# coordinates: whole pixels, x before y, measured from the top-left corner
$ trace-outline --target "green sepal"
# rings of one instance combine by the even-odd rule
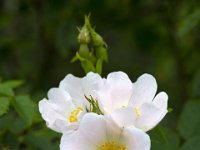
[[[101,76],[102,72],[102,67],[103,63],[101,59],[98,59],[96,65],[96,73],[100,74]]]
[[[78,52],[77,51],[76,55],[79,60],[80,60],[82,68],[84,69],[85,73],[91,72],[89,71],[95,72],[95,68],[93,64],[91,64],[93,63],[88,60],[80,56]]]
[[[79,55],[84,58],[89,59],[90,55],[90,52],[88,47],[87,44],[81,44],[79,50]]]
[[[102,60],[103,61],[108,62],[108,58],[107,49],[106,50],[105,46],[99,46],[101,47],[96,47],[96,56],[97,58]]]
[[[90,98],[85,95],[84,95],[86,99],[90,104],[89,108],[86,107],[86,111],[88,112],[92,112],[96,113],[100,115],[104,115],[103,114],[99,107],[98,101],[96,100],[91,96],[90,97]]]
[[[85,16],[85,24],[87,27],[90,33],[91,37],[93,44],[92,42],[93,45],[98,47],[99,46],[106,46],[106,44],[101,36],[97,33],[95,31],[92,27],[90,23],[89,17],[91,16]]]

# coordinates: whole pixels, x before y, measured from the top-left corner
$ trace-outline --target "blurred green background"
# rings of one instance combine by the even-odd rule
[[[176,0],[109,0],[43,0],[0,0],[0,75],[3,87],[0,86],[1,104],[4,98],[11,99],[15,99],[15,101],[9,100],[5,107],[0,106],[0,109],[5,109],[8,113],[2,113],[0,120],[0,149],[27,149],[50,150],[58,149],[60,135],[46,128],[45,123],[39,117],[37,102],[41,99],[46,96],[47,91],[52,87],[56,87],[66,74],[71,73],[77,76],[84,76],[84,72],[81,67],[79,61],[71,65],[70,61],[79,47],[77,40],[78,31],[76,26],[82,26],[84,22],[84,15],[91,12],[91,23],[96,26],[97,32],[100,33],[108,45],[109,62],[104,66],[103,75],[104,76],[111,72],[120,70],[126,72],[133,82],[143,73],[150,73],[156,77],[158,84],[158,91],[166,91],[169,96],[169,107],[173,108],[173,111],[167,115],[161,124],[162,132],[152,131],[152,149],[173,150],[196,150],[200,149],[200,42],[200,1],[196,0],[184,0],[180,1]],[[19,79],[25,82],[12,93],[13,88],[21,84],[18,80],[3,84],[7,80]],[[163,132],[166,141],[156,137]],[[28,103],[24,105],[21,102],[21,98]],[[8,90],[5,92],[5,85]],[[24,106],[28,108],[23,110]]]

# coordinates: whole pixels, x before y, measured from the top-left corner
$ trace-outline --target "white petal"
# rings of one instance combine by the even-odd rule
[[[69,134],[64,134],[61,140],[60,149],[63,150],[94,150],[101,146],[103,144],[110,141],[119,142],[126,145],[128,149],[133,150],[131,149],[138,150],[149,150],[150,148],[150,140],[148,135],[141,130],[137,129],[133,127],[127,128],[121,128],[117,126],[117,124],[107,116],[103,116],[92,113],[89,113],[84,116],[82,121],[78,130]]]
[[[82,120],[80,124],[79,130],[84,137],[86,139],[91,143],[96,145],[97,144],[99,143],[99,140],[104,139],[106,139],[106,121],[105,121],[103,116],[95,114],[96,113],[89,113],[85,115]]]
[[[113,104],[112,106],[113,101],[112,100],[109,92],[107,88],[105,87],[103,88],[102,89],[102,90],[97,92],[97,98],[99,106],[101,110],[104,114],[111,114],[109,113],[113,112]]]
[[[84,97],[84,93],[83,89],[81,85],[81,78],[76,77],[71,74],[68,74],[60,83],[59,88],[63,89],[69,93],[73,100],[76,104],[78,106],[84,107],[82,106],[84,106],[82,100],[83,102]]]
[[[167,110],[168,104],[168,96],[165,92],[161,92],[157,94],[153,101],[153,104],[158,108],[162,110]]]
[[[59,121],[62,122],[62,124],[67,124],[67,119],[65,118],[64,117],[59,111],[60,108],[53,104],[48,101],[49,100],[44,99],[39,102],[39,110],[43,118],[46,122],[48,127],[58,132],[62,132],[64,131],[66,126],[61,126],[55,125],[55,123],[57,120],[61,120]]]
[[[138,129],[133,126],[127,128],[125,128],[123,134],[123,135],[126,140],[125,139],[126,143],[124,144],[126,144],[129,150],[150,150],[150,148],[151,144],[149,136],[144,132],[142,130]]]
[[[131,98],[130,103],[129,101],[130,106],[135,106],[135,105],[139,106],[144,103],[149,102],[151,102],[153,99],[156,93],[157,89],[157,84],[155,79],[152,75],[148,74],[143,74],[143,75],[139,77],[135,83],[133,85],[133,89]]]
[[[58,132],[64,132],[71,129],[77,128],[77,125],[73,124],[69,125],[68,122],[67,117],[68,117],[70,112],[75,109],[75,106],[72,101],[71,98],[68,93],[61,89],[57,88],[53,88],[49,90],[48,94],[49,100],[45,99],[44,99],[39,102],[39,107],[40,113],[41,113],[43,118],[46,122],[48,127]]]
[[[151,130],[153,128],[161,121],[166,114],[168,112],[165,110],[161,110],[154,105],[155,104],[150,103],[146,103],[142,105],[139,109],[139,110],[141,114],[137,121],[135,122],[135,126],[145,131]]]
[[[89,72],[81,81],[84,93],[87,97],[92,96],[94,98],[98,97],[96,95],[96,91],[100,89],[102,87],[103,83],[103,81],[99,74],[91,72]]]
[[[90,143],[88,142],[90,141],[85,140],[85,138],[80,134],[76,132],[72,132],[71,134],[66,133],[64,134],[63,135],[61,139],[60,148],[60,150],[94,150],[95,148],[95,146]]]
[[[64,90],[59,88],[53,88],[51,89],[50,89],[48,93],[49,103],[53,104],[57,109],[58,107],[57,111],[62,114],[64,115],[68,115],[72,110],[73,108],[74,110],[75,106],[72,100],[70,95]]]
[[[104,80],[105,84],[103,88],[99,91],[98,92],[98,97],[101,104],[102,109],[106,112],[104,113],[109,113],[113,112],[116,109],[120,108],[123,106],[127,106],[129,100],[132,92],[132,83],[128,76],[125,73],[121,72],[112,72],[114,73],[110,73],[107,77],[107,80]]]
[[[85,95],[89,97],[90,95],[94,98],[96,98],[96,90],[97,90],[103,85],[103,81],[101,77],[96,73],[90,72],[84,77],[82,79],[74,76],[70,74],[66,76],[64,80],[62,80],[59,86],[61,88],[65,90],[70,94],[72,98],[75,102],[77,106],[86,107],[84,106],[89,104],[88,103],[86,99],[85,100]]]
[[[60,149],[63,150],[94,150],[100,144],[98,143],[102,143],[102,141],[106,139],[106,122],[104,119],[104,117],[93,113],[87,113],[83,118],[80,124],[80,126],[78,130],[73,134],[64,134],[61,140]]]
[[[66,123],[67,118],[64,119],[66,120],[62,120],[56,119],[54,123],[53,124],[54,128],[59,129],[61,133],[69,133],[74,131],[78,129],[79,125],[79,123],[78,122],[74,123],[71,123],[71,124],[67,121]]]
[[[48,92],[48,94],[47,94],[50,101],[55,104],[61,107],[61,109],[66,109],[66,103],[69,103],[67,102],[72,100],[70,96],[67,92],[62,89],[56,88],[51,88]]]
[[[115,110],[112,114],[111,112],[111,116],[116,123],[121,127],[126,127],[132,125],[133,125],[134,121],[136,117],[134,110],[132,107],[128,107],[130,108],[123,108]]]
[[[107,139],[105,139],[105,141],[108,140],[115,141],[117,142],[120,138],[120,142],[122,142],[123,144],[124,140],[121,136],[122,136],[122,134],[124,127],[120,127],[110,115],[105,115],[105,118],[104,116],[106,123],[106,133]]]

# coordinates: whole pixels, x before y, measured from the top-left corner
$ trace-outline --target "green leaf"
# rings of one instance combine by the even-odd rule
[[[21,80],[8,80],[10,81],[6,81],[2,83],[12,88],[15,88],[20,86],[25,82]]]
[[[192,101],[188,101],[185,105],[179,119],[177,128],[180,133],[180,134],[184,139],[188,139],[192,137],[200,134],[200,128],[199,130],[200,124],[200,116],[199,118],[200,110],[200,100],[190,100]]]
[[[7,84],[3,84],[5,83],[1,84],[0,85],[0,95],[7,96],[11,97],[15,95],[14,94],[12,87]]]
[[[199,93],[200,89],[200,77],[199,79],[200,75],[200,68],[194,75],[194,76],[190,84],[191,84],[189,88],[191,91],[189,91],[192,97],[200,97],[200,91]]]
[[[102,64],[103,64],[101,59],[98,59],[97,63],[96,64],[96,72],[101,75],[102,71]]]
[[[37,105],[31,100],[29,96],[25,95],[18,95],[20,96],[16,96],[12,101],[12,105],[25,122],[27,126],[30,126],[37,117],[39,118],[38,114],[39,116]]]
[[[197,26],[200,20],[200,9],[197,9],[193,11],[194,12],[188,15],[189,16],[184,17],[180,23],[178,29],[178,34],[181,38],[182,37]]]
[[[200,150],[200,136],[196,136],[198,137],[194,137],[192,138],[187,140],[180,149],[181,150]]]
[[[54,138],[55,139],[59,139],[58,136],[58,135],[61,136],[55,132],[49,130],[45,127],[46,128],[38,131],[33,131],[28,135],[25,137],[25,142],[29,145],[31,145],[35,149],[46,150],[48,149],[53,150],[57,150],[59,146],[59,142],[54,140]],[[52,142],[53,140],[56,142]]]
[[[16,117],[12,120],[14,120],[13,124],[9,127],[9,129],[11,132],[15,134],[19,134],[25,131],[27,126],[26,125],[24,122],[24,120],[22,118],[18,117],[16,119]]]
[[[154,131],[150,131],[151,142],[152,141],[153,141],[152,143],[151,150],[178,150],[179,148],[180,143],[180,139],[178,135],[173,131],[168,128],[162,128],[162,129],[166,136],[166,141],[168,142],[164,142],[161,138],[160,140],[160,136],[158,136],[158,134]]]
[[[9,131],[7,131],[4,135],[3,144],[10,149],[15,150],[19,150],[20,141],[19,140],[18,135],[14,134]],[[12,122],[9,123],[12,124]]]
[[[1,116],[7,112],[9,108],[9,104],[10,102],[8,97],[0,97],[0,116]]]
[[[1,136],[1,135],[5,133],[8,129],[13,128],[13,124],[11,124],[12,121],[13,123],[15,119],[11,113],[9,113],[5,115],[0,118],[0,138]]]

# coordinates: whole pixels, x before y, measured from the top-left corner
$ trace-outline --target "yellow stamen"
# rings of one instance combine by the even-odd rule
[[[124,105],[122,105],[122,108],[126,108],[126,106]]]
[[[72,123],[73,122],[77,122],[78,120],[76,116],[69,115],[71,116],[68,117],[68,121]]]
[[[138,106],[134,107],[134,110],[138,118],[139,117],[141,116],[141,114],[138,107],[136,107]]]
[[[70,112],[70,114],[68,118],[68,121],[71,123],[77,122],[78,120],[78,116],[80,113],[81,112],[84,110],[80,107],[79,107]]]
[[[125,145],[119,144],[113,141],[111,142],[107,142],[98,147],[96,150],[127,150],[127,147]]]

